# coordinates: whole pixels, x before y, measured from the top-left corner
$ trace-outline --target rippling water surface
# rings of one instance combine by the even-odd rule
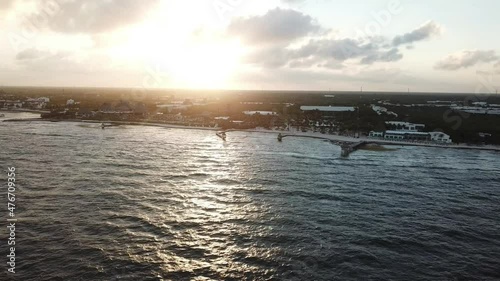
[[[245,133],[230,132],[227,143],[221,142],[213,132],[146,127],[125,126],[101,130],[97,124],[49,123],[0,123],[0,165],[3,171],[1,178],[5,183],[7,166],[15,166],[20,187],[18,191],[17,263],[17,280],[500,280],[500,160],[499,153],[408,147],[386,152],[358,151],[346,159],[339,158],[341,149],[325,141],[287,138],[283,143],[277,143],[275,134]],[[1,191],[5,202],[5,189]]]

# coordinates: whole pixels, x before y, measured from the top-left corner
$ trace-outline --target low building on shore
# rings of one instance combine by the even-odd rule
[[[429,133],[431,136],[431,141],[441,143],[452,143],[452,140],[450,136],[442,132],[429,132]]]
[[[399,131],[389,130],[385,132],[384,137],[385,140],[397,140],[416,141],[430,141],[431,137],[430,133],[423,132],[409,131]]]
[[[453,142],[450,136],[442,132],[419,132],[415,131],[393,130],[388,130],[384,132],[376,131],[370,131],[368,138],[375,138],[387,140],[400,141],[425,142],[431,141],[436,143],[449,144]]]

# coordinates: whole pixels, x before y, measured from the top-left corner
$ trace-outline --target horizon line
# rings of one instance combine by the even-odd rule
[[[299,93],[301,92],[322,93],[326,94],[331,93],[348,93],[353,94],[357,93],[362,94],[405,94],[445,94],[468,95],[472,94],[477,95],[498,95],[498,92],[492,93],[491,92],[481,93],[463,92],[421,91],[410,92],[406,91],[399,91],[381,90],[367,91],[364,87],[362,91],[358,90],[303,90],[305,89],[297,90],[278,90],[256,89],[214,89],[210,88],[206,89],[200,88],[150,88],[138,87],[96,86],[31,86],[1,85],[0,90],[7,88],[34,88],[57,89],[98,89],[121,90],[126,89],[130,90],[135,89],[146,89],[146,91],[217,91],[234,92],[238,91],[245,92],[282,92]]]

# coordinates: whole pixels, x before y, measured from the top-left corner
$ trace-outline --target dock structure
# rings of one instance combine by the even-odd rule
[[[347,157],[353,152],[357,150],[361,147],[367,144],[369,142],[363,141],[356,142],[342,141],[335,141],[331,139],[324,137],[315,136],[299,135],[294,135],[292,134],[288,135],[284,135],[280,133],[279,133],[277,138],[279,142],[282,142],[283,138],[288,137],[310,138],[315,139],[327,140],[336,145],[340,146],[341,148],[341,156],[343,157]]]
[[[224,141],[226,141],[226,132],[224,131],[220,132],[217,132],[216,135]]]
[[[341,156],[344,157],[348,157],[351,153],[355,151],[367,143],[363,141],[355,143],[348,142],[344,142],[340,145],[341,149]]]
[[[347,157],[352,153],[360,149],[364,146],[369,144],[384,146],[382,145],[425,147],[438,148],[455,149],[472,150],[491,151],[500,152],[500,147],[496,146],[488,147],[464,145],[456,145],[433,143],[407,142],[400,141],[370,138],[357,138],[334,135],[316,136],[303,134],[297,133],[299,134],[289,133],[291,134],[278,133],[277,138],[278,142],[282,142],[284,138],[289,137],[304,138],[326,140],[341,148],[341,157]],[[224,141],[226,141],[226,133],[231,132],[243,132],[252,133],[250,132],[261,133],[276,134],[276,132],[268,131],[249,130],[239,129],[228,129],[230,130],[220,131],[215,134]]]

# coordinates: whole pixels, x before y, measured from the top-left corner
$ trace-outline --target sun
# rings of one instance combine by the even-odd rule
[[[208,88],[212,89],[219,88],[225,88],[231,78],[232,74],[236,71],[238,64],[240,55],[237,46],[232,44],[218,43],[207,44],[192,46],[179,51],[172,57],[173,61],[169,62],[171,73],[176,84],[180,84],[181,87],[194,88]]]
[[[161,87],[182,88],[195,88],[218,89],[230,88],[232,84],[232,77],[242,67],[241,60],[245,55],[246,49],[243,43],[224,37],[224,27],[208,23],[202,11],[195,10],[196,14],[186,17],[186,13],[174,12],[173,8],[163,5],[145,21],[123,31],[121,38],[126,38],[116,46],[108,50],[118,61],[130,61],[131,65],[138,65],[138,71],[144,69],[143,65],[153,65],[163,71],[168,77],[168,82],[163,83]],[[192,5],[181,2],[175,2],[175,8],[181,11],[192,9]]]

